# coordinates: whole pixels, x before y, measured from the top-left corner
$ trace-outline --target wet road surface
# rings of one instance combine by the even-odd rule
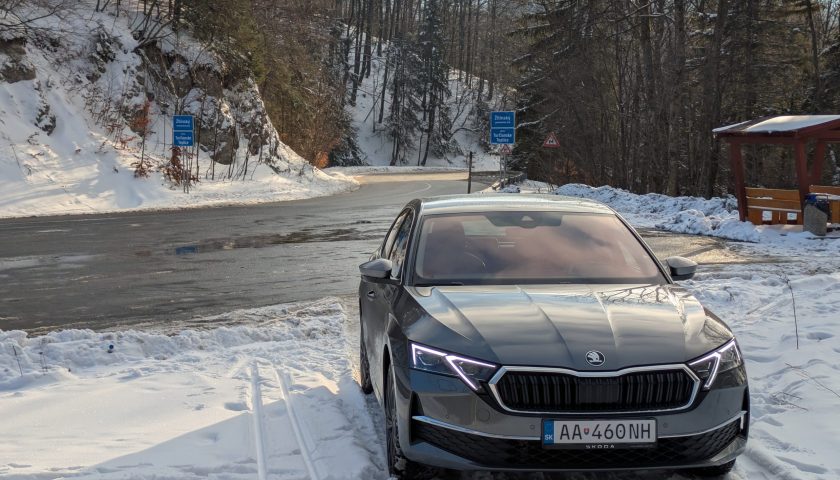
[[[368,258],[399,209],[412,198],[466,192],[466,173],[452,173],[401,175],[378,175],[364,178],[361,189],[336,196],[270,204],[170,211],[0,220],[0,329],[104,328],[151,322],[175,322],[243,308],[352,293],[358,277],[356,266]]]
[[[402,206],[413,198],[466,192],[465,173],[364,176],[360,190],[335,196],[283,203],[170,211],[0,220],[0,330],[23,329],[35,333],[58,328],[83,328],[102,329],[133,325],[167,326],[238,309],[331,296],[352,297],[358,282],[358,265],[367,259]],[[660,257],[681,254],[712,263],[717,260],[732,261],[723,243],[709,237],[682,236],[644,230],[643,234]]]

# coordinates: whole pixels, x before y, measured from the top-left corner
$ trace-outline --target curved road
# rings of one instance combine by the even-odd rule
[[[177,326],[197,319],[241,309],[331,296],[353,296],[358,280],[357,265],[366,260],[401,207],[412,198],[466,192],[465,173],[375,174],[361,178],[362,187],[354,192],[306,200],[268,204],[183,210],[0,220],[0,330],[23,329],[33,334],[64,327],[101,329],[132,325]],[[642,231],[659,256],[707,252],[721,247],[717,241],[706,237],[683,237]],[[484,188],[488,182],[477,181],[473,189]]]
[[[415,197],[467,192],[465,172],[408,175],[388,174],[363,177],[361,189],[335,196],[260,205],[97,215],[46,217],[0,220],[0,330],[21,329],[36,332],[57,328],[108,328],[122,325],[179,322],[238,309],[352,293],[358,278],[357,265],[367,259],[401,207]],[[487,186],[479,181],[474,188]]]

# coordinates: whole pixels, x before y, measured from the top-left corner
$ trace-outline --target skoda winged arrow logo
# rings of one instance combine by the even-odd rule
[[[604,354],[599,351],[588,351],[586,354],[586,360],[590,365],[595,366],[600,366],[604,364],[605,358]]]

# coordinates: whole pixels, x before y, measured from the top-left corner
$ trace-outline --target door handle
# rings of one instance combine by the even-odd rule
[[[375,291],[371,290],[372,291],[367,292],[367,296],[369,299],[373,299],[377,296],[376,295]]]

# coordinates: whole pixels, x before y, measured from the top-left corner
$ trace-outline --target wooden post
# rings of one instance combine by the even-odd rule
[[[744,176],[744,168],[742,156],[742,144],[730,138],[730,154],[731,166],[734,176],[736,197],[738,202],[739,216],[741,221],[747,220],[747,207],[746,192]]]
[[[795,143],[795,158],[801,206],[804,213],[804,204],[805,198],[808,193],[810,181],[810,177],[808,173],[806,151],[806,140],[802,139]]]
[[[471,150],[469,153],[468,175],[468,179],[467,194],[471,193],[472,174],[473,158],[473,153]]]
[[[811,174],[810,173],[809,185],[819,185],[825,156],[826,142],[822,140],[818,140],[816,144],[813,164]]]

